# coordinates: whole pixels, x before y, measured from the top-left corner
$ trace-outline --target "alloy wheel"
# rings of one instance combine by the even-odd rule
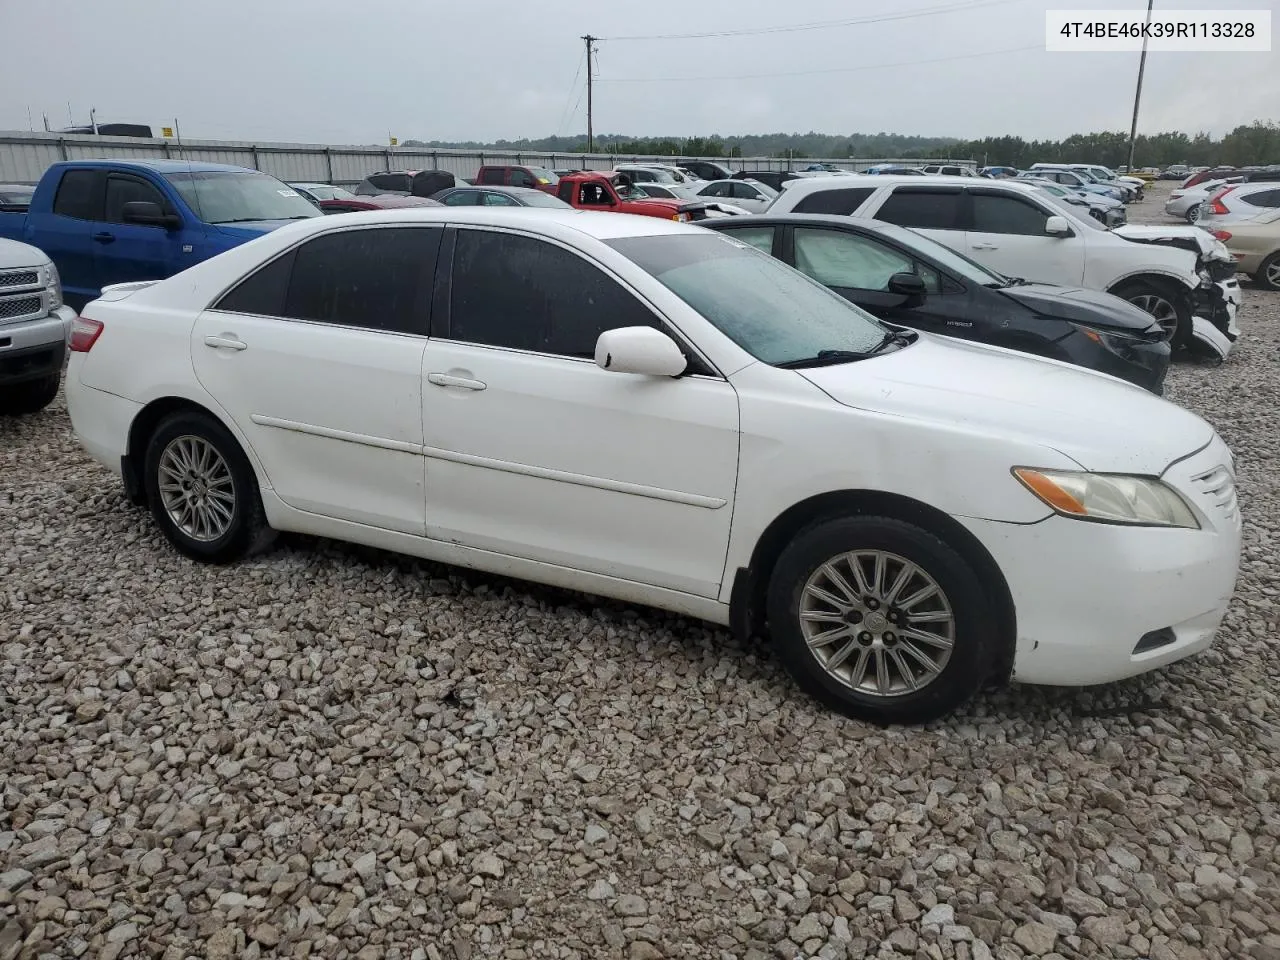
[[[1268,285],[1273,289],[1280,289],[1280,259],[1274,259],[1267,267],[1265,273],[1265,279]]]
[[[863,695],[879,698],[893,698],[921,691],[940,676],[951,656],[955,641],[956,621],[951,604],[936,580],[918,565],[894,553],[877,549],[843,553],[818,566],[803,586],[797,613],[805,642],[814,658],[833,679]]]
[[[1157,294],[1143,294],[1129,298],[1130,302],[1151,315],[1160,325],[1165,332],[1165,340],[1171,339],[1176,332],[1178,324],[1178,317],[1176,307],[1167,299]]]
[[[160,455],[158,466],[158,486],[165,511],[176,527],[189,537],[200,542],[213,542],[226,535],[234,519],[236,502],[233,478],[227,461],[209,441],[199,436],[183,435],[172,440]]]

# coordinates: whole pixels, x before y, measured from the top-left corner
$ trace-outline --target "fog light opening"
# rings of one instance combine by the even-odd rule
[[[1175,643],[1177,638],[1172,627],[1165,627],[1147,633],[1142,636],[1133,650],[1133,654],[1139,654],[1151,651]]]

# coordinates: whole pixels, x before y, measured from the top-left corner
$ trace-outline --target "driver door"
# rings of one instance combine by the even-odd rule
[[[124,222],[123,205],[137,200],[156,203],[164,213],[177,213],[157,187],[142,177],[113,171],[106,176],[103,222],[94,224],[91,233],[94,251],[95,269],[99,287],[122,282],[164,279],[194,264],[197,258],[191,249],[191,237],[186,231],[191,228],[170,229],[157,225]]]
[[[973,189],[969,191],[971,203],[971,224],[966,236],[969,257],[1005,276],[1052,284],[1074,285],[1082,282],[1084,269],[1084,241],[1078,235],[1050,236],[1044,230],[1051,211],[1028,198],[1000,192]]]

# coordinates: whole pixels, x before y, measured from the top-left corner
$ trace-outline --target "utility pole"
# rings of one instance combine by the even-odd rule
[[[1136,144],[1136,130],[1138,121],[1139,107],[1148,48],[1148,40],[1145,30],[1141,54],[1135,94],[1126,172],[1131,176],[1133,172]],[[1148,0],[1146,23],[1149,28],[1152,16],[1153,0]]]
[[[586,58],[587,74],[586,78],[587,88],[587,121],[588,153],[592,152],[593,148],[593,68],[592,59],[595,49],[594,45],[597,38],[591,35],[585,35],[581,37],[586,45]]]

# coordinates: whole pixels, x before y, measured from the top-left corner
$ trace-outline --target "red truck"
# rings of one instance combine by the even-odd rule
[[[625,175],[587,171],[560,177],[556,195],[565,202],[578,209],[628,213],[657,217],[679,221],[695,221],[707,218],[707,203],[664,198],[651,198],[634,187]]]

